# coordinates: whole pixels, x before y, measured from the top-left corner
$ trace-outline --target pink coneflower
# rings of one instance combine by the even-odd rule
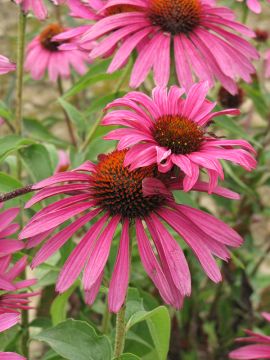
[[[10,61],[7,57],[0,55],[0,75],[6,74],[8,73],[16,70],[16,64]]]
[[[221,281],[221,274],[213,255],[227,261],[230,256],[226,246],[239,247],[243,240],[234,230],[205,212],[175,203],[170,189],[180,189],[181,185],[168,175],[158,174],[155,166],[150,166],[130,172],[124,165],[126,150],[100,156],[97,166],[89,161],[73,171],[57,174],[35,185],[34,189],[41,190],[26,204],[27,208],[44,199],[61,194],[67,194],[69,197],[51,204],[37,213],[26,226],[20,235],[20,239],[47,234],[48,239],[33,259],[32,266],[35,267],[44,262],[70,239],[81,228],[94,221],[65,263],[58,278],[56,288],[61,293],[67,290],[75,281],[83,269],[83,284],[86,294],[86,302],[92,305],[99,290],[110,249],[117,228],[121,226],[121,238],[109,289],[108,301],[110,311],[117,312],[121,307],[125,298],[129,280],[130,264],[130,227],[135,225],[137,244],[142,262],[146,271],[158,289],[165,302],[177,308],[181,307],[184,296],[191,295],[191,282],[189,270],[185,257],[180,247],[167,229],[165,223],[179,233],[194,252],[207,275],[215,282]],[[231,198],[238,198],[237,194],[222,188],[216,188],[214,193]],[[201,191],[207,190],[205,184],[198,182],[194,189]],[[77,218],[59,230],[55,230],[73,217]],[[153,249],[149,236],[153,239]]]
[[[263,335],[261,334],[255,333],[249,330],[244,330],[249,336],[245,338],[241,338],[237,339],[238,342],[249,343],[253,345],[246,345],[242,347],[237,350],[232,351],[229,355],[230,359],[244,360],[263,359],[270,359],[270,336]],[[270,323],[270,313],[262,313],[262,316]]]
[[[27,257],[22,258],[14,265],[10,267],[11,256],[8,256],[0,258],[0,290],[4,291],[0,296],[0,332],[4,331],[17,324],[20,320],[20,314],[21,310],[31,309],[28,305],[29,299],[31,297],[37,295],[37,293],[29,292],[29,293],[21,291],[35,284],[36,280],[35,279],[25,280],[20,280],[16,281],[16,279],[24,270],[27,264]],[[7,291],[5,286],[5,282],[11,284],[11,288]]]
[[[58,77],[69,78],[72,66],[79,74],[83,74],[88,70],[85,62],[89,61],[87,54],[83,51],[76,49],[72,51],[59,50],[59,46],[63,43],[51,39],[56,35],[59,34],[65,30],[58,24],[51,24],[43,30],[41,34],[35,37],[28,46],[25,67],[26,71],[29,71],[34,79],[37,80],[42,78],[47,70],[51,81],[56,81]]]
[[[258,14],[259,13],[261,12],[262,8],[259,0],[247,0],[246,1],[248,8],[249,6],[249,9]],[[244,0],[237,0],[238,2],[242,2],[246,0]],[[269,2],[270,4],[270,0],[266,0]]]
[[[256,71],[250,60],[259,58],[257,50],[239,35],[234,32],[238,32],[247,37],[253,37],[255,33],[245,26],[235,21],[235,14],[228,8],[215,6],[213,1],[209,0],[108,0],[102,11],[104,18],[100,20],[81,38],[80,45],[103,37],[99,45],[94,48],[90,54],[91,58],[99,57],[113,50],[118,45],[118,49],[107,71],[111,73],[122,67],[129,58],[132,52],[137,49],[138,53],[132,72],[130,83],[131,87],[137,87],[144,81],[151,69],[153,69],[155,84],[161,86],[166,86],[170,78],[171,60],[171,55],[173,52],[177,77],[181,85],[189,90],[195,79],[207,80],[212,87],[215,83],[215,79],[219,80],[226,89],[232,93],[237,93],[236,79],[241,78],[247,82],[251,82],[251,74]],[[120,8],[123,13],[118,13]]]
[[[103,125],[122,125],[126,127],[114,130],[104,137],[107,139],[119,140],[118,149],[130,147],[125,160],[125,166],[131,166],[131,170],[142,167],[157,164],[159,171],[164,173],[169,171],[175,166],[181,169],[185,176],[184,181],[184,191],[190,190],[199,178],[199,168],[206,169],[210,179],[209,189],[210,193],[216,186],[220,176],[223,180],[223,170],[219,160],[229,160],[241,166],[249,171],[255,168],[256,162],[249,152],[256,152],[251,145],[244,140],[230,140],[217,137],[210,132],[208,128],[213,119],[217,116],[228,114],[232,115],[239,114],[239,109],[229,109],[217,112],[211,112],[216,104],[207,100],[206,96],[208,88],[207,83],[203,82],[192,86],[185,99],[181,97],[185,90],[174,86],[169,89],[158,87],[153,90],[151,98],[140,92],[133,92],[129,93],[121,99],[117,99],[107,106],[107,110],[117,107],[124,107],[124,110],[115,110],[107,114],[102,121]]]
[[[14,281],[24,270],[27,264],[27,258],[25,257],[21,258],[15,265],[11,266],[10,265],[11,256],[0,257],[0,288],[1,292],[0,299],[0,333],[12,327],[20,322],[20,316],[21,310],[27,310],[32,308],[28,306],[29,298],[38,294],[39,293],[23,292],[24,289],[35,284],[36,280],[35,279],[27,280],[22,280]],[[23,357],[15,353],[7,352],[0,352],[0,360],[27,360]],[[6,284],[10,285],[9,289],[6,288]]]
[[[66,3],[70,11],[69,15],[75,18],[86,20],[95,21],[99,20],[104,17],[100,12],[106,3],[106,1],[100,0],[96,1],[86,0],[67,0]],[[90,30],[93,24],[85,24],[68,30],[54,37],[55,41],[64,41],[65,43],[60,46],[60,49],[67,50],[72,50],[82,48],[85,50],[92,50],[96,44],[96,41],[84,42],[83,47],[80,43],[80,37]]]
[[[10,236],[14,235],[19,229],[19,225],[15,223],[13,223],[13,221],[19,213],[19,209],[17,208],[12,208],[4,211],[0,213],[0,259],[5,256],[11,254],[24,248],[24,244],[22,241],[11,239]],[[2,206],[2,204],[1,203],[0,206],[0,210]]]
[[[22,8],[25,13],[27,13],[30,11],[32,11],[36,17],[40,20],[45,20],[48,14],[46,7],[43,0],[13,0],[16,4],[21,5]],[[52,0],[50,1],[56,5],[64,4],[65,0]]]
[[[0,360],[25,360],[27,359],[22,356],[18,354],[9,352],[4,352],[6,353],[0,352]]]
[[[265,67],[265,74],[266,78],[270,78],[270,51],[269,49],[266,53],[265,58],[266,62]]]

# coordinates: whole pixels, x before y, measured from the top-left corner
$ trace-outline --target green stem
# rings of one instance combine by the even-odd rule
[[[15,130],[16,134],[21,135],[23,130],[23,115],[22,117],[23,109],[23,89],[24,69],[25,47],[26,25],[27,15],[23,13],[22,9],[20,9],[19,18],[18,28],[17,49],[17,62],[16,93],[16,102],[15,125]],[[22,324],[23,332],[21,340],[22,348],[23,355],[27,358],[29,357],[29,351],[28,347],[29,337],[29,333],[28,322],[29,324],[28,311],[23,309],[22,314]],[[17,169],[18,179],[22,178],[21,177],[21,164],[19,154],[17,156]],[[23,278],[26,279],[26,274],[24,271]]]
[[[242,18],[241,22],[244,24],[246,24],[248,18],[249,10],[245,1],[243,4],[243,11]]]
[[[125,312],[126,306],[125,303],[117,314],[116,319],[116,332],[115,339],[114,356],[116,359],[120,357],[122,354],[124,349],[125,343]]]
[[[108,304],[106,302],[105,304],[105,308],[102,320],[101,328],[102,334],[107,334],[109,330],[110,324],[110,320],[111,316],[108,308]]]
[[[19,19],[18,29],[17,58],[17,71],[16,94],[16,106],[15,127],[16,133],[21,136],[22,130],[22,119],[23,87],[24,65],[25,42],[26,24],[26,15],[20,10]]]
[[[77,144],[76,137],[74,132],[73,125],[69,117],[69,116],[65,110],[63,109],[64,116],[67,127],[70,137],[72,143],[75,148],[77,148]],[[60,96],[63,96],[64,92],[62,81],[60,77],[59,77],[57,81],[58,89]]]

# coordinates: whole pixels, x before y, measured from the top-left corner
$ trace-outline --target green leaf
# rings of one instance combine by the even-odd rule
[[[0,162],[4,160],[6,157],[14,152],[31,145],[35,143],[35,141],[30,139],[19,137],[21,136],[13,135],[9,135],[1,138],[0,147]]]
[[[169,313],[166,307],[161,306],[149,312],[144,311],[140,311],[136,313],[131,317],[126,326],[126,330],[127,332],[132,326],[146,320],[151,335],[154,343],[157,354],[159,360],[166,360],[169,349],[170,335],[170,318]]]
[[[111,81],[119,79],[119,78],[123,72],[123,70],[121,70],[117,71],[112,74],[106,74],[106,70],[110,61],[106,60],[91,67],[87,74],[81,77],[79,81],[68,90],[68,91],[61,97],[65,99],[67,98],[75,95],[79,93],[91,85],[92,85],[101,81]]]
[[[67,310],[67,306],[68,300],[71,295],[74,291],[78,285],[78,283],[75,283],[75,284],[62,294],[58,295],[54,300],[51,306],[50,312],[52,318],[52,322],[54,326],[60,323],[65,320],[66,320]]]
[[[107,95],[106,95],[100,98],[100,97],[92,101],[91,105],[86,109],[85,114],[86,116],[91,114],[95,112],[98,112],[104,109],[106,106],[108,104],[117,98],[123,97],[126,93],[122,91],[111,94]]]
[[[22,183],[13,177],[5,173],[1,172],[0,173],[0,193],[2,193],[9,192],[22,187],[23,186]],[[26,202],[31,196],[30,194],[26,194],[15,199],[9,200],[8,205],[12,207],[17,205],[20,204],[21,201]]]
[[[61,105],[68,115],[70,119],[74,124],[79,133],[80,134],[84,132],[85,130],[86,124],[86,120],[83,114],[74,106],[70,103],[61,98],[58,99],[58,100]]]
[[[266,100],[265,100],[259,85],[258,81],[254,81],[252,84],[242,83],[241,86],[245,91],[247,95],[248,98],[251,98],[258,112],[263,118],[267,117],[269,110]]]
[[[260,148],[261,148],[261,144],[257,142],[254,138],[254,137],[249,136],[243,128],[237,124],[237,122],[235,118],[231,118],[223,116],[219,116],[221,117],[215,118],[214,123],[216,125],[220,128],[222,128],[226,130],[231,134],[235,135],[235,136],[243,138],[249,141],[254,145],[255,145]]]
[[[141,359],[137,356],[133,354],[128,353],[124,353],[126,354],[123,354],[119,357],[118,358],[114,358],[114,360],[139,360]]]
[[[45,126],[40,122],[35,119],[26,118],[25,120],[24,118],[24,130],[25,130],[35,139],[40,141],[44,141],[61,147],[67,147],[68,143],[62,140],[50,133],[46,126]]]
[[[33,337],[33,339],[45,342],[58,354],[64,358],[70,360],[111,360],[112,354],[111,344],[106,336],[98,336],[93,327],[86,322],[69,319],[50,329],[45,330]]]
[[[6,104],[1,101],[0,102],[0,117],[1,117],[10,121],[10,123],[13,119],[13,115],[11,111],[10,111],[6,105]]]
[[[39,181],[52,175],[53,171],[49,154],[47,150],[42,144],[36,144],[20,151],[20,154],[25,165],[34,182]]]

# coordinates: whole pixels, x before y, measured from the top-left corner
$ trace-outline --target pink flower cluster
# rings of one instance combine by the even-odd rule
[[[20,322],[20,314],[21,310],[27,310],[31,308],[28,304],[29,302],[29,298],[38,294],[33,292],[26,292],[26,288],[30,287],[36,283],[36,279],[24,280],[16,280],[16,278],[20,276],[25,269],[27,264],[27,256],[23,257],[12,266],[11,258],[12,254],[22,249],[24,246],[23,242],[16,240],[10,239],[10,236],[15,234],[19,230],[19,225],[13,222],[19,211],[16,207],[6,210],[0,214],[0,294],[0,333],[12,327]],[[0,359],[15,360],[23,360],[24,358],[17,354],[8,352],[6,353],[0,352]]]
[[[252,345],[245,345],[238,349],[233,351],[229,354],[229,358],[237,360],[264,359],[270,359],[270,336],[265,335],[253,332],[249,330],[245,330],[248,336],[249,337],[236,339],[238,343],[249,343]],[[270,313],[262,313],[263,318],[269,322],[270,322]]]

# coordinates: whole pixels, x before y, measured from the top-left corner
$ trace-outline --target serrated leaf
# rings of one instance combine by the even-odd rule
[[[33,339],[45,342],[58,354],[68,360],[111,360],[112,354],[111,344],[106,336],[98,336],[94,328],[87,323],[87,322],[69,319],[50,329],[45,330],[33,337]]]

